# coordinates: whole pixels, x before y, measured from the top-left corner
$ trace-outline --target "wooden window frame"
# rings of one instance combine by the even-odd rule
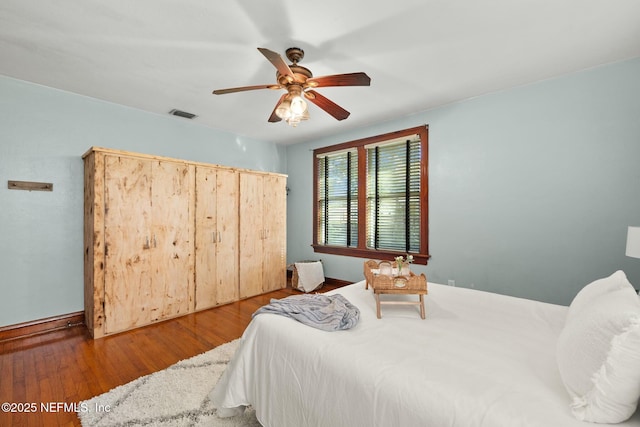
[[[421,158],[420,177],[421,181],[420,194],[421,225],[420,248],[419,253],[412,252],[414,263],[426,265],[430,257],[428,239],[429,235],[428,230],[429,221],[428,198],[428,125],[416,127],[320,148],[313,151],[313,242],[312,246],[315,252],[363,258],[390,260],[399,255],[405,255],[404,252],[380,249],[366,248],[366,204],[367,162],[365,146],[417,134],[421,137]],[[318,184],[317,155],[357,148],[358,157],[358,247],[350,247],[323,245],[318,243],[319,214],[318,209]]]

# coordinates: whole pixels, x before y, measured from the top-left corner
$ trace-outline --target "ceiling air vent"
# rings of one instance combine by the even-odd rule
[[[197,115],[183,111],[176,109],[172,109],[169,113],[169,114],[189,119],[193,119],[193,118],[197,117]]]

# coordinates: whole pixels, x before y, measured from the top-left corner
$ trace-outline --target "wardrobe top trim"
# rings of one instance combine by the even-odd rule
[[[161,156],[132,152],[121,150],[98,147],[92,147],[82,155],[83,160],[92,153],[102,153],[123,156],[141,158],[187,164],[191,165],[200,166],[213,167],[235,171],[256,173],[268,175],[274,175],[286,177],[289,175],[273,172],[269,172],[243,168],[233,167],[209,163],[193,161]]]

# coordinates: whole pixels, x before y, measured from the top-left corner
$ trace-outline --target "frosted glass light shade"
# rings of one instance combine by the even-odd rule
[[[635,227],[629,226],[628,229],[627,241],[626,250],[626,256],[637,258],[640,258],[640,227]]]
[[[289,101],[290,100],[285,99],[276,109],[275,111],[276,115],[282,119],[287,120],[291,115],[291,108],[290,110],[291,105]]]
[[[292,114],[296,115],[301,116],[307,108],[307,105],[305,101],[299,96],[294,96],[291,101],[290,106],[290,107]]]

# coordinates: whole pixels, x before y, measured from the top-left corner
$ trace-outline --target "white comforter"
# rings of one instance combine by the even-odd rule
[[[251,404],[256,410],[258,420],[266,427],[342,426],[417,427],[475,426],[496,427],[534,426],[541,427],[596,426],[575,420],[569,410],[569,398],[559,376],[555,358],[555,344],[566,315],[567,307],[466,289],[430,284],[426,301],[427,319],[422,321],[415,306],[382,306],[382,319],[376,319],[374,295],[360,282],[331,292],[341,294],[361,310],[360,323],[348,331],[326,332],[309,327],[285,317],[268,314],[256,316],[246,330],[236,355],[211,395],[214,406],[225,409]],[[640,412],[636,414],[621,426],[640,426]]]

